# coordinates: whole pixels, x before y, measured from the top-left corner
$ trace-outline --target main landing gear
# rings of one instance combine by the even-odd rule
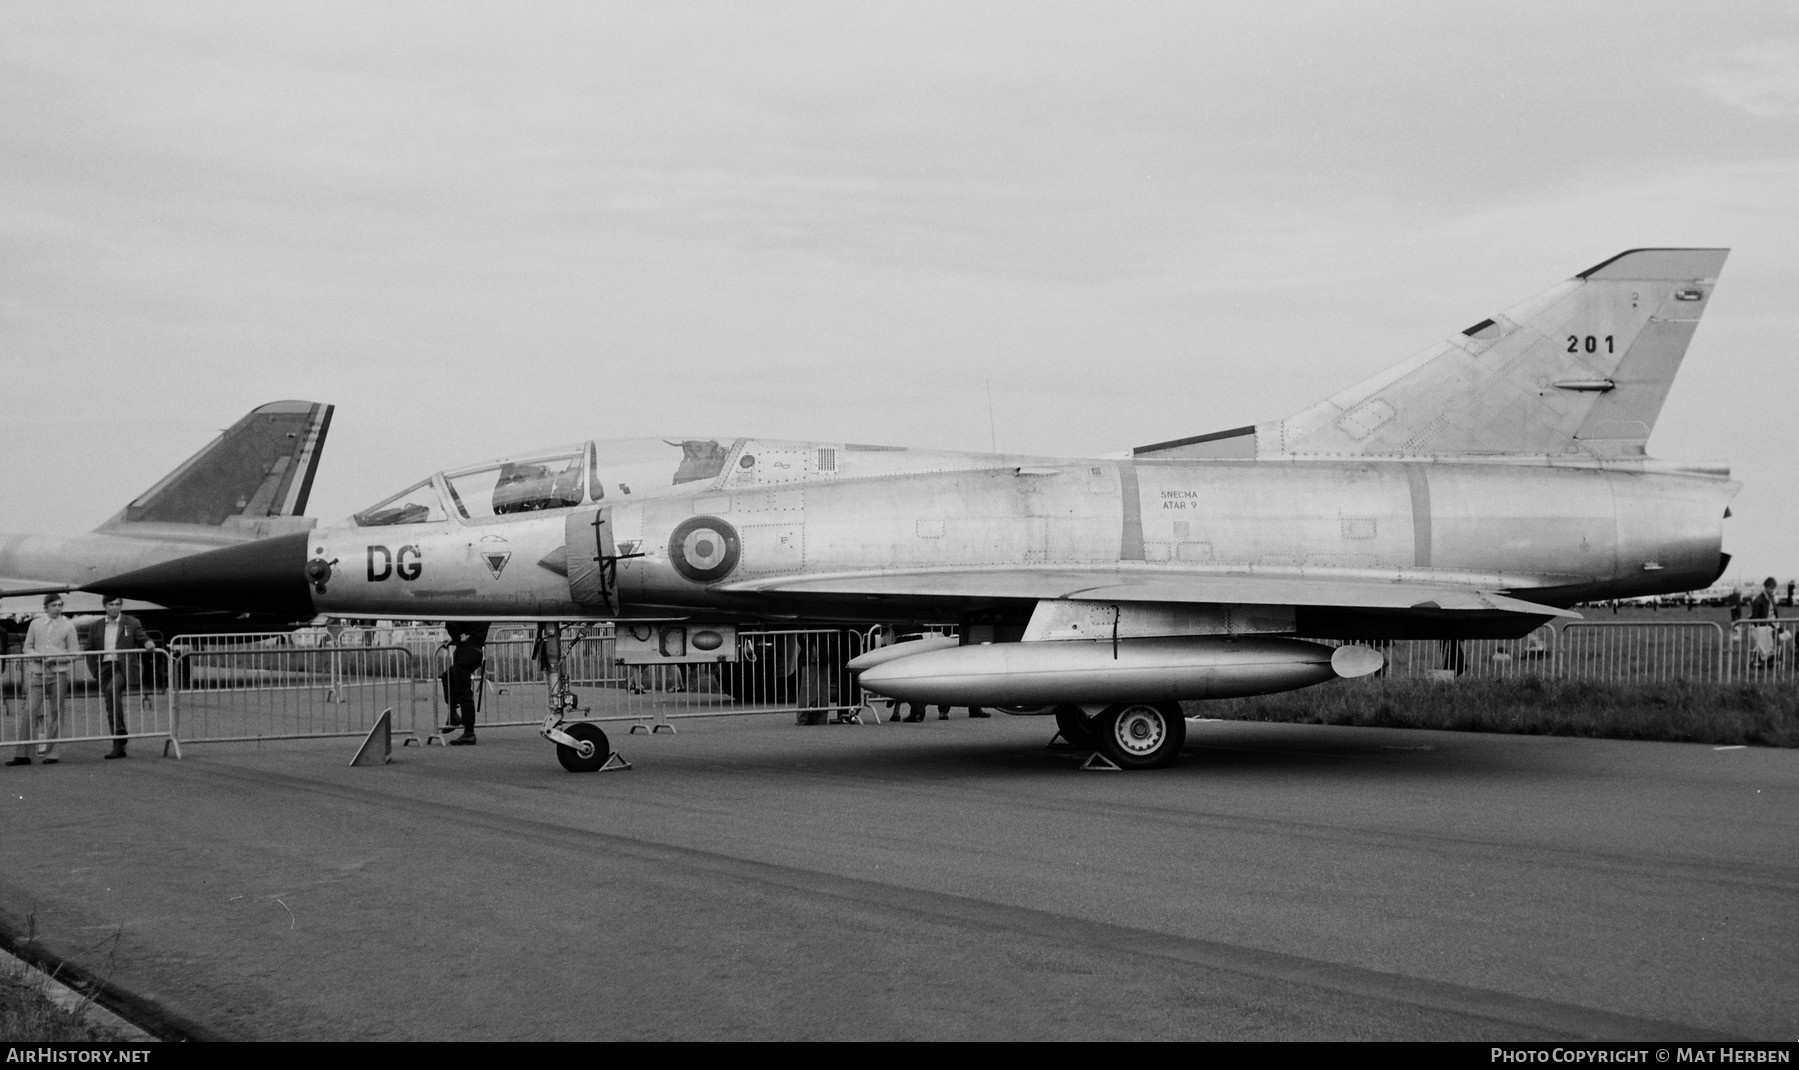
[[[565,669],[566,654],[587,637],[585,633],[578,634],[565,650],[562,643],[561,624],[543,623],[539,625],[533,655],[546,674],[548,685],[548,711],[539,734],[556,744],[558,762],[569,772],[586,772],[628,770],[632,765],[610,748],[606,734],[599,726],[590,722],[567,721],[568,715],[581,712],[578,697],[571,689]]]
[[[1185,741],[1186,719],[1177,702],[1136,702],[1111,705],[1091,716],[1077,706],[1067,705],[1056,708],[1055,715],[1061,737],[1076,748],[1091,750],[1119,769],[1145,769],[1166,767],[1175,761]]]

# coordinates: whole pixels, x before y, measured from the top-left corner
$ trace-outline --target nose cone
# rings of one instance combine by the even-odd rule
[[[155,602],[166,606],[233,610],[286,615],[297,620],[314,614],[305,572],[310,533],[300,532],[199,553],[111,577],[85,586],[83,590]]]

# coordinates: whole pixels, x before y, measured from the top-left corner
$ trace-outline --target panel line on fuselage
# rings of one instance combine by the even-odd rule
[[[1145,561],[1145,555],[1143,531],[1142,510],[1137,469],[1135,461],[1120,461],[1118,467],[1121,495],[1121,514],[1120,559],[1127,561]]]
[[[1409,485],[1414,537],[1414,566],[1420,568],[1430,568],[1432,561],[1432,519],[1428,473],[1425,465],[1413,463],[1404,464]]]

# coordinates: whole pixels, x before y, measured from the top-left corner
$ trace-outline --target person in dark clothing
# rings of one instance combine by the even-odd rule
[[[449,685],[450,719],[444,730],[445,734],[457,726],[461,726],[462,734],[448,741],[449,745],[476,745],[476,699],[473,687],[473,673],[482,667],[490,622],[453,621],[445,624],[449,637],[447,642],[452,648],[452,659],[448,674]]]
[[[1776,618],[1778,605],[1777,584],[1773,577],[1766,577],[1761,590],[1752,600],[1748,620],[1771,620]]]
[[[128,733],[125,694],[128,685],[141,686],[147,676],[145,670],[149,663],[141,655],[129,652],[155,649],[156,645],[136,617],[122,612],[122,599],[108,596],[103,603],[105,616],[88,622],[80,630],[85,649],[89,651],[89,670],[98,682],[114,738],[112,748],[104,757],[108,759],[128,758],[126,746]]]
[[[1461,642],[1454,639],[1445,639],[1441,641],[1442,668],[1451,671],[1457,676],[1461,675],[1466,671],[1467,665],[1466,655]]]
[[[1748,619],[1754,621],[1766,621],[1770,623],[1754,626],[1748,629],[1753,651],[1752,664],[1757,667],[1772,667],[1777,664],[1779,656],[1775,621],[1778,616],[1778,597],[1776,580],[1770,576],[1765,579],[1761,591],[1752,599]]]

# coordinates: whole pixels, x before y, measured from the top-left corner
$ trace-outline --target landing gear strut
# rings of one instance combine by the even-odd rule
[[[1099,750],[1099,737],[1096,730],[1096,718],[1088,716],[1080,707],[1072,705],[1057,706],[1054,713],[1060,736],[1069,744],[1075,747],[1088,750]]]
[[[547,622],[539,624],[533,655],[546,675],[548,687],[547,704],[549,708],[539,734],[556,744],[558,760],[565,770],[572,772],[612,771],[630,769],[631,765],[611,749],[605,732],[592,722],[568,722],[569,714],[581,712],[578,696],[571,689],[565,668],[566,655],[588,637],[585,632],[578,634],[565,650],[562,641],[562,624]]]

